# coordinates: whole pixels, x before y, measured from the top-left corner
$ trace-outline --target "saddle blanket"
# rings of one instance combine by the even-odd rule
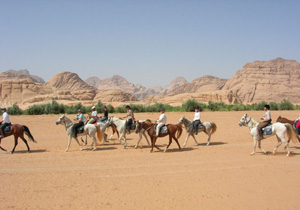
[[[198,127],[198,130],[201,130],[204,126],[201,122]]]
[[[296,120],[294,124],[293,125],[293,129],[295,130],[300,127],[300,120]]]
[[[160,134],[167,134],[168,133],[168,129],[166,125],[165,125],[161,127],[159,133]],[[155,133],[157,129],[157,123],[155,126]]]
[[[272,124],[267,125],[266,127],[262,128],[263,135],[271,135],[272,133]]]
[[[132,123],[130,126],[130,130],[135,130],[136,128],[136,120],[133,125]]]
[[[10,124],[8,127],[7,125],[4,129],[5,134],[6,133],[11,132],[11,128],[12,126]]]

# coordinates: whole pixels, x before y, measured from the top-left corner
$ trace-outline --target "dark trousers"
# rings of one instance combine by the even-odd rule
[[[263,137],[262,131],[262,128],[266,127],[271,121],[270,119],[269,121],[265,122],[261,122],[257,127],[259,137],[263,138],[261,137]]]
[[[73,129],[74,137],[77,137],[77,128],[78,128],[84,125],[84,123],[82,122],[78,122],[80,123],[76,123],[73,125]]]
[[[192,125],[194,133],[198,133],[198,129],[201,122],[200,120],[196,120],[192,122]]]
[[[103,117],[98,121],[102,122],[106,121],[108,118],[105,116]]]
[[[1,133],[4,138],[4,133],[5,135],[4,131],[5,127],[11,125],[11,123],[2,123],[0,126]]]

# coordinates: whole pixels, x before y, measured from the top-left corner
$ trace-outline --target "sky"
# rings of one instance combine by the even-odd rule
[[[166,86],[177,77],[182,76],[189,82],[197,78],[208,75],[229,79],[247,63],[258,60],[265,61],[280,57],[300,62],[300,0],[144,0],[0,0],[0,72],[12,69],[17,70],[26,69],[33,75],[41,77],[46,81],[50,80],[55,74],[66,71],[77,73],[83,80],[93,76],[103,79],[118,75],[122,76],[132,83],[139,84],[149,88],[157,86]]]

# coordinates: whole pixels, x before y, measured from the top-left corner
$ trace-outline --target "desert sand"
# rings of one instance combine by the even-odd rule
[[[179,151],[174,141],[166,153],[155,150],[151,153],[146,141],[142,139],[142,148],[132,149],[139,138],[137,134],[129,134],[128,139],[128,148],[124,149],[115,138],[93,152],[87,145],[82,152],[73,140],[69,152],[65,152],[68,138],[64,126],[54,124],[60,115],[26,116],[11,116],[11,121],[15,123],[24,124],[28,126],[37,143],[29,142],[31,153],[27,153],[25,144],[20,140],[14,155],[7,152],[0,151],[1,164],[0,169],[1,188],[0,193],[0,209],[299,209],[300,203],[298,196],[300,185],[300,144],[290,143],[292,153],[290,157],[286,157],[286,153],[282,145],[275,156],[271,153],[277,142],[275,135],[262,141],[262,147],[269,152],[267,156],[258,151],[253,157],[249,155],[252,150],[253,142],[247,127],[239,127],[238,123],[244,112],[202,112],[201,121],[214,121],[218,127],[216,133],[212,135],[211,146],[206,146],[207,135],[200,133],[197,137],[200,146],[194,146],[193,138],[188,140],[187,147]],[[299,115],[299,111],[272,111],[273,123],[280,114],[289,119],[296,119]],[[183,115],[192,120],[194,113],[167,113],[168,123],[178,123],[179,119]],[[143,113],[135,115],[137,119],[157,119],[160,113]],[[10,151],[13,147],[13,137],[8,137],[2,140],[2,146]],[[257,120],[263,115],[263,111],[256,112],[246,112]],[[168,137],[158,139],[157,144],[163,148],[168,142]],[[186,137],[185,129],[179,141],[182,145]],[[118,117],[125,114],[113,114]],[[72,120],[75,115],[68,115]]]

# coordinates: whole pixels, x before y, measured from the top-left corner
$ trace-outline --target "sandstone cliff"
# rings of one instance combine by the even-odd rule
[[[243,103],[248,103],[259,102],[263,100],[268,101],[280,102],[284,99],[288,99],[294,103],[300,103],[300,99],[299,95],[300,89],[300,85],[299,81],[300,77],[300,65],[297,61],[293,60],[287,60],[280,58],[276,58],[278,59],[267,61],[257,61],[244,65],[243,69],[238,71],[230,80],[228,80],[222,90],[230,90],[237,94]]]

